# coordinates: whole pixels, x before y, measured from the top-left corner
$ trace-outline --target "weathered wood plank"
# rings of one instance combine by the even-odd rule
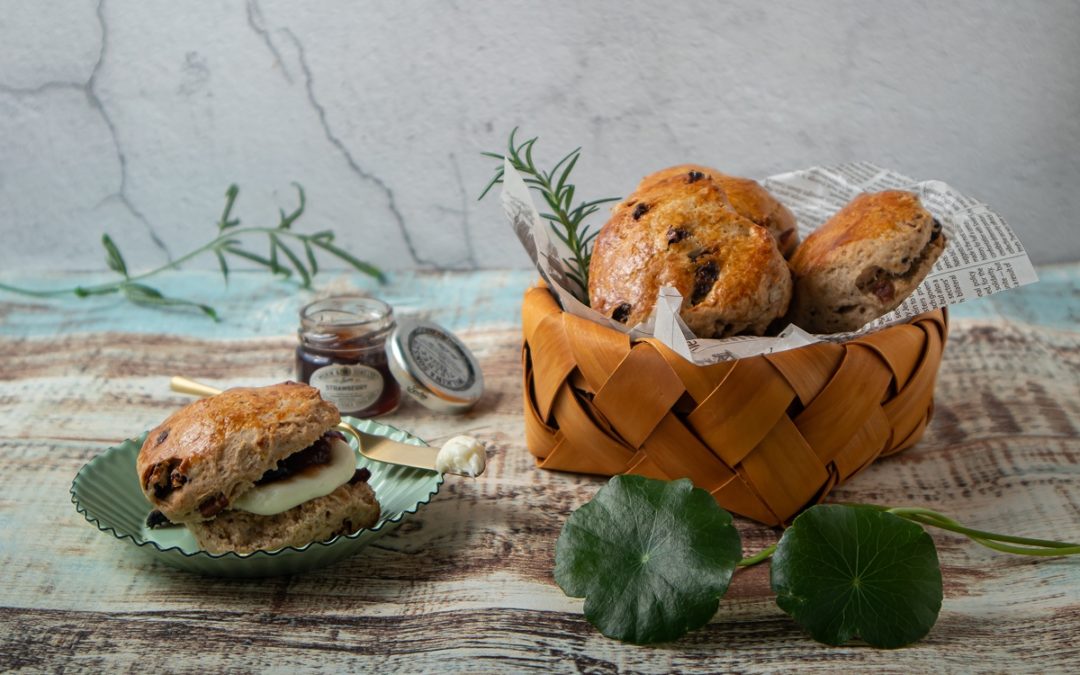
[[[948,533],[934,533],[944,569],[946,599],[940,620],[928,638],[908,649],[884,652],[855,645],[828,649],[807,639],[770,599],[767,566],[741,571],[712,623],[671,646],[636,648],[601,638],[580,616],[581,601],[565,598],[551,580],[555,539],[568,513],[593,495],[601,479],[538,471],[524,447],[520,406],[520,337],[515,328],[478,321],[458,329],[481,359],[489,391],[476,410],[461,418],[438,417],[410,404],[386,419],[436,443],[455,433],[473,433],[489,444],[490,471],[478,481],[452,480],[430,506],[360,555],[332,567],[291,578],[260,580],[203,579],[162,566],[131,545],[101,534],[73,511],[68,494],[71,478],[84,462],[105,447],[156,423],[187,399],[167,391],[167,377],[178,372],[219,385],[272,382],[291,376],[291,339],[285,331],[260,337],[200,338],[185,334],[72,332],[19,337],[8,324],[0,334],[0,567],[0,668],[116,670],[387,670],[391,672],[541,670],[600,672],[831,671],[870,668],[884,672],[942,671],[1029,672],[1070,669],[1080,655],[1080,567],[1075,560],[1027,560],[986,551]],[[875,464],[837,492],[835,499],[930,506],[977,526],[1040,537],[1080,538],[1080,332],[992,318],[955,320],[939,381],[935,420],[918,447]],[[776,531],[739,520],[748,553],[776,540]]]
[[[616,644],[597,635],[578,613],[558,614],[509,609],[500,611],[460,611],[383,619],[357,614],[296,615],[284,612],[164,612],[108,613],[3,609],[0,619],[27,637],[7,650],[11,666],[48,670],[61,663],[97,670],[144,672],[160,668],[171,672],[315,670],[335,672],[376,669],[380,672],[469,672],[518,671],[610,673],[619,672],[808,672],[815,673],[869,669],[889,673],[934,672],[1045,672],[1080,656],[1071,634],[1061,631],[1036,645],[1026,637],[1045,630],[1045,620],[1076,622],[1076,613],[1049,617],[1023,616],[999,626],[1000,616],[967,617],[953,613],[943,613],[938,630],[925,640],[902,651],[875,652],[865,648],[825,648],[804,637],[783,615],[731,620],[721,615],[706,627],[681,640],[676,647],[644,648]],[[995,655],[1007,643],[1011,656],[999,661]],[[986,656],[973,661],[973,652]]]

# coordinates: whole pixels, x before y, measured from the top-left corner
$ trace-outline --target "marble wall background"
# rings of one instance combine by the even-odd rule
[[[1010,219],[1038,263],[1080,259],[1080,39],[1080,3],[898,2],[570,2],[358,2],[70,0],[66,2],[0,1],[0,269],[101,269],[100,232],[111,232],[135,268],[160,262],[208,239],[230,181],[242,184],[238,212],[247,223],[268,223],[293,202],[292,180],[307,187],[310,209],[300,227],[334,227],[352,251],[388,267],[491,267],[527,264],[493,200],[475,201],[493,166],[479,151],[499,148],[515,124],[541,137],[540,154],[551,161],[578,144],[586,148],[576,176],[580,194],[599,197],[626,193],[644,172],[689,159],[755,177],[806,166],[860,158],[923,178],[941,178],[990,203]]]

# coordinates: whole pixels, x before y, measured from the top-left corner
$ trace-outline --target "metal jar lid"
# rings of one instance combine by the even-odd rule
[[[447,330],[432,322],[402,317],[387,341],[386,348],[390,370],[405,392],[425,407],[438,412],[459,413],[468,410],[479,400],[483,391],[483,376],[476,358],[459,339]]]

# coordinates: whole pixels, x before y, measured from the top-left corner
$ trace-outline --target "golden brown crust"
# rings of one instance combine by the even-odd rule
[[[693,176],[680,172],[657,178],[648,177],[631,197],[617,205],[596,239],[590,269],[590,299],[593,309],[633,326],[649,317],[661,285],[674,286],[683,296],[681,316],[698,337],[723,337],[739,334],[763,334],[771,322],[786,313],[791,291],[790,273],[771,236],[764,229],[738,214],[730,205],[724,190],[712,176],[701,173]]]
[[[797,224],[794,215],[762,186],[752,179],[729,175],[712,168],[695,164],[682,164],[653,173],[643,179],[636,190],[627,200],[634,199],[637,192],[647,190],[657,183],[676,176],[689,177],[694,172],[709,176],[724,190],[731,205],[740,215],[763,227],[776,239],[778,247],[785,257],[790,256],[798,244]]]
[[[148,500],[171,521],[179,523],[204,520],[217,514],[283,458],[307,447],[341,420],[338,410],[320,397],[318,390],[307,385],[287,382],[266,387],[230,389],[218,395],[194,402],[177,411],[148,433],[137,459],[137,468],[140,484]]]
[[[914,194],[902,190],[860,194],[813,233],[799,246],[790,262],[797,281],[790,319],[797,325],[813,333],[829,333],[856,330],[870,321],[896,308],[922,281],[944,249],[946,242],[939,225]]]
[[[865,193],[858,195],[828,221],[812,233],[799,248],[791,263],[796,272],[803,272],[836,256],[842,247],[866,240],[893,241],[907,238],[912,233],[920,233],[931,225],[933,217],[921,204],[917,196],[910,192],[893,190],[874,193]]]

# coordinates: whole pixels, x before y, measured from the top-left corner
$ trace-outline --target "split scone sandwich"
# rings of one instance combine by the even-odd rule
[[[192,403],[173,414],[148,434],[137,459],[138,477],[144,494],[164,520],[189,528],[202,549],[214,553],[233,551],[240,553],[300,546],[375,525],[380,510],[364,469],[357,469],[354,451],[335,428],[341,417],[336,407],[322,399],[317,389],[303,384],[289,382],[260,388],[236,388]]]
[[[798,326],[813,333],[831,333],[855,330],[897,307],[923,280],[945,248],[946,241],[939,222],[924,208],[914,193],[893,190],[859,195],[816,230],[799,246],[790,262],[795,278],[795,290],[790,320]]]
[[[726,190],[713,175],[694,169],[665,170],[646,177],[632,195],[614,207],[611,217],[598,234],[592,254],[589,275],[590,305],[596,310],[631,327],[649,317],[661,286],[673,286],[683,296],[680,316],[699,338],[719,338],[737,335],[760,335],[787,311],[792,291],[791,274],[773,236],[763,227],[741,215],[730,203]]]

